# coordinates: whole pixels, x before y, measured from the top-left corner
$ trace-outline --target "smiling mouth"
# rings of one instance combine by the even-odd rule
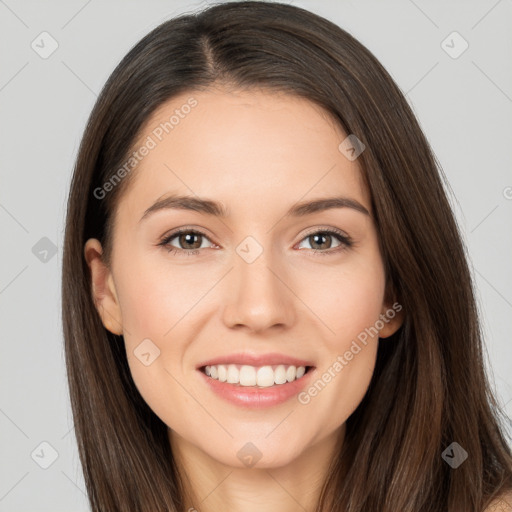
[[[245,387],[255,387],[264,388],[283,385],[300,379],[311,370],[313,366],[275,365],[269,365],[258,367],[248,365],[226,364],[221,364],[217,365],[209,365],[201,367],[199,370],[212,379],[236,386]]]

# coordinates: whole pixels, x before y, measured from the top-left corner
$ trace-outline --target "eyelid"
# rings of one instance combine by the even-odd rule
[[[210,235],[207,234],[203,228],[198,228],[190,226],[184,226],[175,229],[161,236],[157,245],[167,247],[170,241],[181,234],[186,233],[192,233],[201,236],[205,238],[213,245],[219,245],[212,241]],[[199,251],[202,249],[192,249],[188,250],[170,246],[173,248],[168,250],[180,251],[184,252],[191,253],[195,251]]]
[[[186,225],[178,228],[173,229],[169,231],[160,237],[160,242],[167,240],[176,236],[182,233],[193,233],[201,235],[209,240],[213,243],[212,238],[207,232],[206,228],[200,228],[190,225],[190,226]]]
[[[351,240],[351,238],[347,233],[342,230],[341,229],[330,226],[316,226],[316,227],[308,229],[302,236],[301,240],[306,237],[316,233],[333,232],[348,240]]]
[[[322,233],[336,237],[340,243],[339,247],[333,249],[321,250],[310,249],[309,251],[316,255],[334,255],[354,247],[355,243],[353,239],[347,233],[340,229],[330,226],[315,226],[317,227],[311,228],[304,233],[298,243],[300,243],[311,235]]]
[[[323,233],[330,235],[337,235],[341,245],[333,250],[332,249],[324,250],[318,250],[310,249],[313,253],[326,255],[338,253],[338,252],[352,247],[354,243],[351,237],[341,229],[330,226],[316,226],[308,229],[294,246],[301,242],[308,237],[314,234]],[[211,240],[210,236],[203,231],[204,228],[198,228],[191,226],[183,226],[163,235],[157,245],[167,248],[168,252],[174,251],[176,253],[185,253],[189,255],[196,254],[202,250],[201,248],[197,249],[183,249],[169,245],[171,240],[183,233],[192,233],[204,237],[214,245],[220,246]]]

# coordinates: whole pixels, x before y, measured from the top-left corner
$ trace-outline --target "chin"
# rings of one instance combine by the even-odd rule
[[[218,444],[218,450],[212,451],[210,445],[205,451],[210,457],[227,466],[243,469],[272,469],[286,466],[292,463],[304,451],[297,447],[282,439],[277,438],[271,442],[263,436],[261,438],[239,441],[231,441],[226,444]]]

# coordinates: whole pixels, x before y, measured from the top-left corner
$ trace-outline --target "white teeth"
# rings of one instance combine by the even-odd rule
[[[232,383],[234,384],[239,383],[239,371],[238,369],[235,365],[231,364],[228,366],[227,373],[227,381],[228,383]]]
[[[245,386],[255,386],[257,381],[255,367],[245,365],[240,368],[239,377],[239,381],[240,385]]]
[[[271,366],[263,366],[258,369],[256,374],[257,380],[257,385],[261,387],[268,387],[274,385],[274,373]]]
[[[306,373],[306,368],[302,366],[297,367],[284,365],[255,367],[248,365],[241,365],[230,364],[228,365],[209,365],[204,368],[205,374],[210,377],[221,382],[225,382],[242,386],[252,386],[267,387],[284,384],[300,378]]]
[[[275,369],[274,374],[274,380],[275,384],[283,384],[287,382],[286,375],[286,369],[284,365],[280,365]]]
[[[296,368],[293,366],[291,366],[287,368],[286,373],[286,380],[289,382],[295,380],[296,376]]]
[[[218,368],[218,380],[221,382],[226,382],[227,380],[227,370],[225,365],[218,365],[217,370]]]

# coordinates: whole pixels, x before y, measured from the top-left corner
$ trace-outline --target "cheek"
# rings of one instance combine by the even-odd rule
[[[375,257],[370,264],[366,265],[355,264],[349,265],[334,272],[317,273],[309,283],[308,287],[310,291],[304,290],[305,302],[314,305],[312,308],[327,328],[326,333],[326,338],[332,350],[340,350],[355,337],[377,321],[382,309],[385,287],[385,278],[381,260]]]
[[[132,342],[136,343],[138,338],[152,337],[159,340],[165,340],[172,337],[173,333],[181,327],[180,323],[194,308],[211,286],[210,282],[204,275],[191,267],[177,267],[173,269],[170,264],[156,265],[149,264],[142,256],[138,260],[134,258],[123,267],[121,264],[118,279],[121,284],[119,292],[119,297],[123,318],[123,323]]]
[[[135,384],[145,401],[162,420],[174,417],[167,409],[171,403],[169,397],[173,397],[173,407],[189,408],[193,405],[189,394],[178,384],[184,380],[182,374],[189,340],[194,338],[194,333],[199,324],[194,319],[201,306],[201,299],[211,287],[210,279],[205,279],[204,274],[184,266],[172,269],[170,265],[148,265],[147,256],[136,258],[133,251],[130,260],[118,261],[116,279],[119,300],[123,317],[124,341],[131,374]]]
[[[376,325],[382,310],[385,287],[385,277],[381,261],[377,257],[368,265],[361,266],[355,265],[340,272],[315,280],[320,290],[325,283],[324,293],[310,294],[308,300],[318,308],[320,318],[329,329],[324,331],[322,361],[310,386],[298,397],[299,401],[312,416],[324,418],[323,428],[328,431],[338,428],[355,410],[363,398],[373,375],[379,341]]]

